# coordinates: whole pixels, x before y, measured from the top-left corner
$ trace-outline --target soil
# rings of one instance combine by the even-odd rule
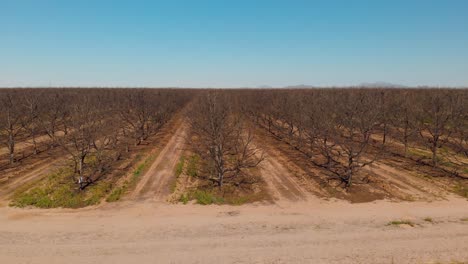
[[[329,180],[332,175],[324,169],[314,165],[305,155],[290,145],[263,129],[255,129],[257,144],[267,151],[268,158],[262,166],[268,168],[263,174],[274,195],[281,196],[281,188],[289,188],[287,183],[277,184],[278,188],[274,189],[275,175],[282,175],[290,181],[294,181],[307,194],[324,199],[331,199],[335,198],[347,200],[354,203],[362,203],[385,199],[396,201],[432,201],[445,199],[453,191],[454,179],[448,179],[444,177],[433,177],[435,172],[429,170],[424,166],[419,165],[414,161],[393,155],[374,162],[371,166],[365,167],[354,178],[359,179],[369,179],[362,183],[357,179],[349,189],[341,188]],[[295,194],[294,188],[292,192],[283,192],[290,196]],[[286,167],[286,171],[281,169]]]
[[[447,263],[468,261],[468,222],[464,219],[468,217],[468,201],[453,197],[446,201],[424,202],[401,202],[379,201],[372,203],[351,204],[345,201],[307,201],[283,202],[282,206],[271,204],[252,204],[240,206],[227,206],[175,205],[149,200],[108,204],[98,209],[56,209],[52,210],[0,208],[0,263],[7,263],[137,263]],[[411,221],[412,225],[389,225],[389,222],[399,220]]]
[[[151,199],[165,202],[170,194],[170,182],[174,180],[174,169],[183,151],[187,126],[184,122],[180,122],[178,127],[175,133],[173,133],[170,139],[149,168],[144,174],[142,178],[131,195],[131,198],[136,200]]]

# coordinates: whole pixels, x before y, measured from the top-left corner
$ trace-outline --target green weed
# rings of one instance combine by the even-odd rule
[[[123,187],[118,187],[114,189],[111,193],[106,199],[107,202],[115,202],[120,200],[122,195],[124,194],[126,190],[125,186],[121,186]]]
[[[197,177],[198,175],[198,164],[200,159],[198,155],[193,155],[189,158],[186,171],[187,175],[191,176],[192,177]]]
[[[112,186],[109,182],[101,181],[88,187],[84,190],[80,191],[75,183],[71,179],[73,172],[70,168],[63,168],[45,178],[41,185],[42,186],[35,187],[27,191],[20,192],[14,195],[13,199],[9,206],[22,207],[32,206],[40,208],[54,208],[58,207],[69,208],[76,208],[98,204],[102,198],[110,192]]]
[[[408,220],[394,220],[396,221],[392,221],[388,223],[387,222],[387,226],[395,226],[404,225],[408,225],[412,227],[416,226],[415,225],[414,223]]]
[[[178,177],[182,174],[184,166],[185,161],[185,157],[183,156],[182,156],[176,166],[175,172],[176,176],[177,177]]]
[[[454,189],[454,192],[463,197],[468,198],[468,186],[466,185],[461,184],[457,184]]]
[[[429,217],[425,217],[427,218],[424,218],[424,221],[428,222],[433,223],[433,219]]]
[[[179,202],[183,202],[181,203],[186,204],[188,203],[190,199],[188,194],[184,193],[184,195],[183,193],[179,199]]]
[[[224,200],[223,198],[214,196],[212,193],[206,191],[200,190],[198,190],[193,193],[193,194],[194,199],[196,200],[198,204],[204,205],[217,204],[221,204],[225,201]]]

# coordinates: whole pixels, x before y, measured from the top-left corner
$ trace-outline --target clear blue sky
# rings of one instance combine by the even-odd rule
[[[118,86],[253,87],[262,85],[279,86],[306,84],[321,86],[346,85],[380,81],[409,85],[468,86],[468,0],[404,0],[334,1],[216,0],[127,1],[107,0],[0,0],[0,86]]]

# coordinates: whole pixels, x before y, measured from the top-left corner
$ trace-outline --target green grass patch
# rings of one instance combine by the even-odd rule
[[[197,177],[198,175],[198,169],[200,158],[198,155],[191,155],[188,160],[188,162],[186,170],[186,174],[189,176],[193,177]]]
[[[178,177],[182,174],[184,167],[185,162],[185,158],[186,157],[182,156],[176,166],[175,171],[176,177]]]
[[[129,180],[125,181],[123,185],[115,188],[111,181],[100,180],[90,185],[84,190],[79,190],[77,184],[72,180],[73,170],[71,167],[64,167],[47,176],[42,180],[35,182],[34,185],[20,188],[14,195],[10,205],[14,207],[23,207],[32,206],[40,208],[55,208],[59,207],[68,208],[78,208],[98,204],[103,198],[107,196],[106,201],[111,202],[119,201],[124,194],[129,190],[135,187],[138,181],[158,155],[150,155],[141,163],[134,170]],[[95,157],[91,156],[86,160],[89,165],[95,161]],[[142,157],[138,155],[135,160],[137,162]]]
[[[112,190],[111,194],[106,198],[107,203],[108,202],[114,202],[119,201],[124,193],[125,193],[126,189],[123,185],[122,187],[118,187]]]
[[[408,225],[412,227],[416,226],[415,225],[414,223],[408,220],[395,220],[393,221],[392,221],[388,223],[387,222],[387,226],[393,226]]]
[[[222,197],[218,197],[216,196],[212,193],[208,191],[198,190],[196,190],[193,194],[193,196],[197,203],[203,205],[216,204],[220,204],[224,203],[224,199]]]
[[[206,205],[215,204],[222,205],[220,204],[237,205],[242,205],[244,204],[262,200],[265,198],[262,193],[243,194],[226,192],[226,189],[231,186],[224,186],[225,189],[221,190],[216,187],[212,189],[200,189],[186,193],[182,194],[179,199],[179,202],[186,204],[191,200],[195,200],[197,204]]]
[[[188,194],[184,193],[184,195],[183,193],[179,199],[179,202],[183,202],[181,203],[186,204],[188,203],[190,199]]]
[[[39,184],[41,185],[25,191],[16,193],[13,198],[10,206],[24,208],[22,207],[32,206],[40,208],[55,208],[59,207],[68,208],[78,208],[97,204],[112,190],[112,184],[105,181],[101,181],[91,185],[84,190],[79,190],[77,185],[71,180],[73,172],[71,168],[63,168],[48,176]]]
[[[179,202],[183,202],[181,203],[186,204],[191,200],[195,200],[197,204],[205,205],[216,204],[222,204],[226,201],[221,197],[208,190],[196,190],[186,193],[182,194],[179,199]]]
[[[177,185],[177,180],[183,172],[184,167],[185,163],[185,157],[183,156],[181,156],[178,163],[176,164],[175,171],[175,178],[171,180],[170,185],[170,189],[171,193],[174,193],[176,189]]]

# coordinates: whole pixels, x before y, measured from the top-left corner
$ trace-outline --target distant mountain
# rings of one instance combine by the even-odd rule
[[[359,87],[376,88],[403,88],[408,87],[400,84],[389,83],[387,82],[373,82],[371,83],[362,83],[357,86]]]
[[[283,87],[286,88],[300,89],[307,88],[313,88],[317,87],[312,85],[298,84],[300,85],[295,85]]]
[[[302,89],[315,88],[336,87],[355,87],[376,88],[407,88],[408,86],[386,82],[371,82],[369,83],[362,83],[358,85],[340,86],[339,85],[335,86],[317,86],[305,84],[302,84],[285,86],[282,88],[293,89]],[[261,85],[263,86],[259,86],[256,88],[273,88],[272,86],[266,85]]]

